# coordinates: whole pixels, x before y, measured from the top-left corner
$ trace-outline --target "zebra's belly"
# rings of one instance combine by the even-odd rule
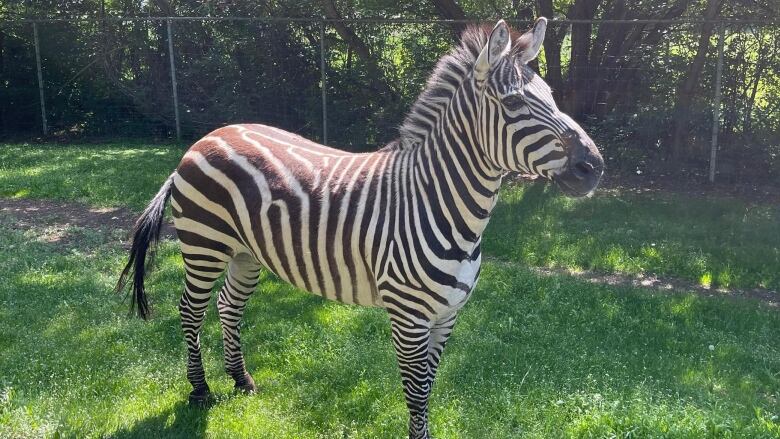
[[[232,230],[218,230],[213,224],[209,224],[202,218],[190,218],[186,210],[173,219],[181,240],[185,233],[203,238],[203,244],[187,246],[190,252],[215,256],[226,262],[241,254],[248,254],[267,270],[281,279],[304,291],[343,303],[367,306],[381,306],[375,278],[369,264],[364,260],[359,247],[327,246],[321,252],[316,246],[303,245],[310,241],[320,241],[326,244],[334,240],[324,236],[318,236],[316,228],[294,237],[288,224],[271,221],[274,216],[259,216],[253,221],[255,228],[244,231],[241,226],[230,225]],[[179,210],[179,204],[174,197],[172,204]]]
[[[273,211],[263,211],[250,222],[253,227],[244,227],[240,222],[227,224],[232,215],[227,212],[221,215],[223,227],[219,227],[219,221],[189,211],[180,200],[187,198],[177,194],[172,199],[172,205],[176,211],[174,223],[181,240],[187,235],[199,237],[200,242],[190,243],[187,238],[188,252],[213,256],[226,262],[240,254],[248,254],[267,270],[299,289],[339,302],[367,306],[381,306],[375,279],[369,264],[363,259],[360,247],[355,243],[349,246],[333,245],[337,240],[319,233],[317,228],[293,231],[288,215],[274,215]],[[288,220],[279,222],[280,217]]]
[[[338,302],[368,306],[381,306],[381,301],[377,291],[376,280],[370,265],[366,260],[367,248],[364,243],[352,237],[353,230],[336,221],[320,221],[316,212],[301,209],[293,214],[284,202],[278,202],[267,208],[260,207],[258,215],[254,217],[253,241],[248,249],[262,265],[282,279],[303,290]]]
[[[376,281],[368,279],[368,273],[363,273],[361,281],[346,268],[346,264],[340,264],[340,286],[335,279],[331,279],[335,282],[324,282],[327,275],[308,279],[308,282],[301,278],[297,278],[284,271],[267,269],[284,281],[306,292],[342,303],[373,307],[378,307],[382,306],[381,300],[377,292]]]

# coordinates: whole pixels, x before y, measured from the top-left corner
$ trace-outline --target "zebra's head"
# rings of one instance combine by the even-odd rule
[[[501,20],[495,25],[474,64],[474,80],[479,99],[477,114],[479,118],[478,133],[482,148],[494,165],[504,170],[531,173],[554,180],[564,193],[571,196],[585,196],[596,188],[603,173],[604,162],[594,142],[576,122],[557,108],[549,86],[526,64],[537,57],[542,46],[547,22],[546,18],[539,18],[532,29],[515,39],[505,22]]]

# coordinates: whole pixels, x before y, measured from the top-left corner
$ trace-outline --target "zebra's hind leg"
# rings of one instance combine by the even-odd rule
[[[246,254],[242,254],[235,257],[228,265],[228,270],[224,285],[220,292],[217,303],[220,320],[222,327],[224,354],[225,370],[234,380],[236,389],[247,393],[251,393],[257,390],[253,379],[246,369],[243,355],[241,350],[240,333],[240,325],[247,300],[257,286],[261,265],[250,256]]]
[[[186,273],[184,293],[181,298],[179,306],[181,324],[188,350],[187,377],[193,388],[189,396],[190,403],[202,404],[209,400],[210,390],[206,380],[202,362],[200,344],[200,333],[213,287],[219,277],[224,270],[226,263],[218,259],[208,256],[184,254],[184,258]]]
[[[430,395],[432,382],[429,367],[429,343],[431,334],[429,326],[423,325],[406,320],[391,314],[392,337],[398,361],[406,402],[410,413],[409,434],[409,439],[429,439],[430,435],[428,427],[428,400]]]

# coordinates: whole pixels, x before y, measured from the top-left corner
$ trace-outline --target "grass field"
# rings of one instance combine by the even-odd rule
[[[486,262],[478,289],[464,310],[446,351],[432,401],[432,429],[436,438],[579,437],[780,437],[780,312],[754,301],[689,294],[649,294],[646,290],[590,284],[568,276],[539,276],[528,266],[554,266],[619,273],[654,273],[727,286],[779,288],[780,282],[780,212],[775,208],[722,200],[694,200],[671,195],[642,196],[608,193],[586,200],[567,200],[541,185],[506,190],[485,237]],[[150,323],[127,318],[126,304],[110,292],[125,256],[118,241],[128,231],[70,228],[64,242],[49,242],[45,227],[19,229],[11,216],[0,214],[0,409],[0,437],[198,437],[327,438],[401,437],[406,429],[406,412],[385,315],[379,310],[339,305],[296,291],[266,275],[248,308],[243,333],[248,365],[262,391],[254,396],[232,396],[232,381],[222,372],[220,332],[214,309],[210,309],[203,337],[205,367],[218,401],[207,410],[186,405],[185,351],[175,307],[182,282],[182,266],[174,243],[163,243],[156,270],[148,280],[156,315]],[[98,206],[126,206],[140,210],[176,164],[183,151],[174,146],[114,145],[67,147],[0,145],[0,196],[75,200]]]

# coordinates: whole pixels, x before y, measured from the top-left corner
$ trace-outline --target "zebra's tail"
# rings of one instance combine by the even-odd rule
[[[165,182],[135,224],[133,232],[133,238],[128,261],[120,276],[115,289],[116,293],[122,293],[132,273],[130,300],[130,314],[134,313],[137,304],[137,315],[145,320],[149,317],[150,309],[144,286],[144,281],[146,265],[151,263],[159,237],[164,215],[165,206],[171,194],[174,172]],[[151,248],[151,252],[147,259],[147,253]]]

